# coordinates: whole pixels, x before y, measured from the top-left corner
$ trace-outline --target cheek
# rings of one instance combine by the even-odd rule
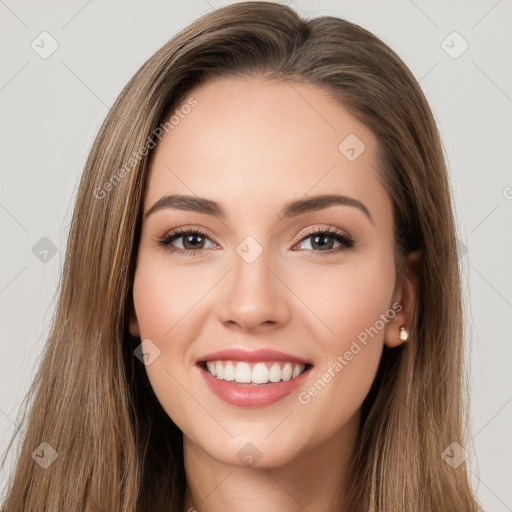
[[[383,344],[385,327],[388,322],[383,322],[381,315],[388,313],[395,285],[395,271],[392,248],[386,251],[369,253],[363,257],[354,256],[349,263],[336,266],[311,268],[308,272],[308,286],[304,285],[298,292],[301,297],[308,293],[307,307],[323,321],[310,324],[315,326],[316,339],[321,341],[324,357],[322,370],[329,367],[339,357],[350,351],[345,359],[350,359],[350,365],[355,370],[353,375],[356,380],[361,368],[377,368]],[[371,375],[366,370],[362,372],[366,376]]]
[[[187,373],[198,354],[194,351],[195,347],[194,342],[204,336],[203,331],[206,325],[206,320],[212,320],[215,304],[212,300],[212,291],[225,269],[215,269],[211,265],[183,266],[174,264],[165,257],[148,255],[142,250],[134,280],[133,297],[141,340],[148,339],[157,345],[160,352],[156,364],[148,365],[146,369],[150,380],[164,379],[166,381],[173,381],[168,372],[177,377],[183,382]]]
[[[383,346],[383,329],[363,339],[366,329],[371,329],[388,307],[394,288],[394,264],[391,250],[384,253],[368,252],[363,256],[356,255],[338,264],[314,263],[310,260],[287,262],[272,268],[287,286],[275,286],[277,300],[286,302],[290,314],[285,329],[290,338],[294,336],[306,340],[315,360],[314,376],[290,403],[298,414],[296,424],[287,427],[294,444],[322,442],[354,416],[368,392],[374,379]],[[215,431],[219,427],[211,423],[203,410],[184,389],[200,398],[202,388],[196,388],[190,370],[193,360],[194,341],[218,331],[218,308],[235,289],[220,280],[228,268],[222,264],[175,265],[164,259],[141,257],[134,284],[134,299],[141,338],[154,340],[161,351],[158,360],[145,368],[154,392],[167,413],[183,432],[198,441],[208,439],[207,428],[197,427],[199,418]],[[275,443],[276,454],[281,452],[288,443],[282,437],[258,441],[262,444]],[[247,423],[233,420],[232,431],[248,436]],[[268,422],[274,425],[279,420],[270,415]],[[258,435],[256,427],[249,432],[257,439]],[[289,452],[295,450],[290,443]]]
[[[159,349],[158,357],[145,367],[151,386],[158,400],[171,419],[184,431],[190,431],[188,427],[201,412],[194,407],[195,402],[190,400],[190,395],[184,391],[190,384],[189,370],[192,364],[190,352],[191,340],[197,339],[200,334],[199,329],[202,324],[197,318],[197,314],[204,309],[206,302],[201,299],[214,282],[210,271],[209,277],[196,272],[186,272],[178,267],[169,265],[157,258],[147,258],[141,256],[135,276],[133,293],[135,307],[141,340],[151,340]]]
[[[356,339],[364,342],[365,335],[376,323],[389,306],[395,281],[393,254],[391,250],[361,257],[356,254],[345,262],[333,264],[313,264],[311,260],[288,262],[280,267],[274,267],[288,287],[281,290],[276,286],[279,301],[287,301],[290,313],[289,328],[304,332],[314,343],[318,363],[325,366],[338,356],[350,348],[351,342]],[[134,301],[141,338],[154,340],[160,348],[162,361],[177,369],[177,363],[191,365],[190,347],[206,325],[214,324],[220,301],[227,300],[222,294],[222,290],[233,292],[233,287],[216,286],[226,269],[220,264],[198,264],[193,267],[172,265],[163,258],[151,258],[143,256],[139,262],[134,284]],[[375,347],[382,343],[384,330],[381,325],[377,325],[378,334],[365,336]],[[366,350],[358,359],[370,358],[371,350]]]
[[[360,408],[374,381],[382,353],[385,327],[395,313],[390,304],[395,285],[394,261],[389,257],[377,258],[345,267],[332,268],[327,271],[310,272],[311,279],[315,284],[309,296],[308,306],[321,317],[324,325],[317,321],[314,328],[314,337],[318,340],[323,360],[315,367],[315,375],[305,388],[299,391],[297,398],[305,418],[325,417],[324,421],[311,429],[318,440],[327,437],[341,425],[346,424]],[[330,411],[327,418],[325,411]]]
[[[173,344],[179,341],[180,337],[175,334],[183,331],[185,326],[189,335],[194,324],[190,322],[194,315],[194,308],[200,301],[207,291],[215,282],[212,271],[204,273],[199,267],[193,271],[171,264],[163,258],[142,257],[140,260],[135,276],[134,287],[134,301],[141,337],[160,340],[173,340]]]
[[[293,289],[304,301],[311,313],[310,318],[317,317],[317,321],[309,324],[315,328],[316,338],[321,340],[328,355],[332,358],[333,352],[342,349],[366,329],[372,327],[389,308],[395,285],[395,272],[392,250],[387,252],[359,258],[351,256],[351,260],[338,265],[304,267],[293,272]],[[379,322],[379,335],[375,337],[382,340],[384,330]],[[309,278],[299,277],[305,275]]]

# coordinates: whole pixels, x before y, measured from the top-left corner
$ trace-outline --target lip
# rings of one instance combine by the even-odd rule
[[[254,362],[277,361],[291,362],[297,364],[311,365],[311,362],[295,356],[271,349],[262,349],[251,351],[251,350],[235,348],[213,352],[202,356],[196,360],[196,363],[202,363],[207,361],[224,360],[239,361]]]
[[[243,349],[229,349],[210,353],[201,357],[196,362],[196,366],[211,391],[219,398],[232,405],[247,408],[255,408],[268,406],[281,400],[292,394],[296,389],[303,385],[310,374],[313,366],[311,362],[289,354],[269,349],[262,349],[254,351]],[[298,377],[275,383],[270,382],[266,384],[240,383],[216,378],[207,371],[205,361],[225,360],[253,362],[278,361],[285,361],[297,364],[306,364],[306,369]]]
[[[212,392],[219,398],[228,403],[239,407],[250,408],[264,407],[275,403],[290,395],[299,387],[304,384],[310,373],[312,366],[307,366],[303,373],[297,377],[287,381],[281,381],[276,383],[256,384],[237,383],[233,381],[226,381],[213,376],[199,363],[197,367],[206,383]]]

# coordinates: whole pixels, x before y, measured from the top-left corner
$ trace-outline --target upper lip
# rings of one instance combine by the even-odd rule
[[[250,350],[241,348],[231,348],[210,353],[198,358],[196,362],[215,361],[222,360],[254,362],[273,361],[280,361],[291,362],[299,364],[311,364],[310,362],[301,358],[295,356],[271,349]]]

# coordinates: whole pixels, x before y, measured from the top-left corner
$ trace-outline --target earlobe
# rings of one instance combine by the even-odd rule
[[[419,275],[421,256],[421,251],[417,250],[409,253],[407,264],[401,282],[397,284],[393,298],[393,304],[397,302],[401,305],[400,309],[386,327],[384,338],[384,343],[391,348],[397,347],[403,343],[410,341],[410,330],[417,299]]]
[[[401,325],[403,326],[400,326],[399,333],[398,337],[400,341],[404,342],[408,340],[409,336],[408,332],[405,327],[405,325]]]
[[[396,316],[394,320],[393,320],[387,325],[384,336],[384,344],[390,348],[394,348],[408,341],[409,339],[409,331],[405,323],[396,322]]]

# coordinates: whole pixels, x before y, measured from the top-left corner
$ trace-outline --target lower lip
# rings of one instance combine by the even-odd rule
[[[264,384],[252,384],[238,383],[234,381],[226,381],[213,376],[200,365],[197,366],[211,391],[221,399],[230,404],[241,407],[264,407],[276,403],[289,395],[305,382],[311,369],[311,365],[299,376],[290,380]]]

